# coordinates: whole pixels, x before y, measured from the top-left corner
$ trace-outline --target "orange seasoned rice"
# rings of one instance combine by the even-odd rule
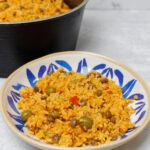
[[[8,22],[25,21],[32,20],[36,19],[45,18],[58,15],[66,12],[70,11],[70,9],[68,5],[63,1],[65,0],[0,0],[0,22]]]
[[[130,122],[130,117],[136,111],[128,104],[132,103],[132,100],[124,98],[122,94],[121,87],[115,84],[115,82],[103,77],[100,73],[93,71],[87,75],[79,74],[81,73],[69,72],[71,73],[66,72],[61,68],[59,68],[58,71],[45,76],[37,82],[35,87],[26,88],[22,87],[20,91],[21,98],[18,103],[18,108],[23,115],[23,112],[30,112],[30,115],[28,115],[25,125],[28,129],[29,133],[44,141],[45,143],[58,145],[59,146],[76,147],[90,145],[99,145],[111,142],[118,139],[126,133],[128,129],[134,128],[134,123]],[[76,122],[72,123],[73,119],[77,120]],[[82,122],[86,117],[86,121],[84,123]],[[55,117],[51,116],[55,112]]]

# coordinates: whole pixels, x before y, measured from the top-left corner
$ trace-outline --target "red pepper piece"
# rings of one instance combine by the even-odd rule
[[[70,100],[73,104],[78,105],[78,98],[79,97],[75,96],[71,98],[70,99]]]
[[[104,90],[108,90],[109,88],[110,87],[106,87],[105,89],[104,87]]]
[[[119,132],[122,132],[122,130],[123,129],[119,128]]]
[[[68,132],[69,135],[72,135],[72,132]]]
[[[113,92],[112,91],[108,91],[109,94],[113,94]]]

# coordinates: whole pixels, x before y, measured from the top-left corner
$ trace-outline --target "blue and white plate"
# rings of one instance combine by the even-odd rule
[[[123,95],[125,98],[134,99],[135,94],[139,98],[132,103],[134,104],[131,104],[136,111],[131,117],[131,122],[135,122],[135,127],[127,131],[128,132],[117,141],[113,142],[110,144],[106,144],[99,146],[89,147],[84,147],[84,149],[111,149],[116,147],[126,142],[134,137],[142,131],[147,124],[150,118],[149,102],[150,95],[149,90],[147,86],[143,80],[134,72],[129,68],[124,65],[119,63],[112,59],[101,55],[85,52],[81,52],[75,51],[77,52],[65,52],[52,54],[38,59],[28,63],[20,68],[10,75],[3,88],[1,92],[1,104],[0,102],[2,112],[4,119],[8,125],[19,137],[23,139],[27,142],[39,148],[46,149],[71,149],[69,148],[65,148],[46,144],[32,136],[27,133],[27,129],[24,125],[24,121],[21,119],[19,110],[17,108],[17,103],[20,97],[19,90],[22,86],[27,87],[34,86],[38,80],[51,71],[57,71],[58,67],[63,67],[67,71],[74,71],[86,74],[92,70],[99,72],[110,79],[116,81],[116,85],[117,84],[121,86]],[[80,148],[71,148],[72,149],[83,149],[82,147]]]

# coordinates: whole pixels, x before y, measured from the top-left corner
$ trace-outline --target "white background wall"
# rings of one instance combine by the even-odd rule
[[[149,9],[150,11],[150,0],[89,0],[88,6],[87,7],[91,9],[106,9],[104,10],[113,9],[129,10],[147,10]]]

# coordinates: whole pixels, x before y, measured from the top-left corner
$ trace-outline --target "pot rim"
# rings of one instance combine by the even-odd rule
[[[81,4],[74,8],[72,10],[62,14],[58,15],[45,18],[33,20],[25,21],[10,22],[0,22],[0,25],[13,25],[22,24],[35,23],[44,21],[56,19],[70,14],[78,10],[84,6],[86,5],[89,0],[83,0],[83,2]]]

